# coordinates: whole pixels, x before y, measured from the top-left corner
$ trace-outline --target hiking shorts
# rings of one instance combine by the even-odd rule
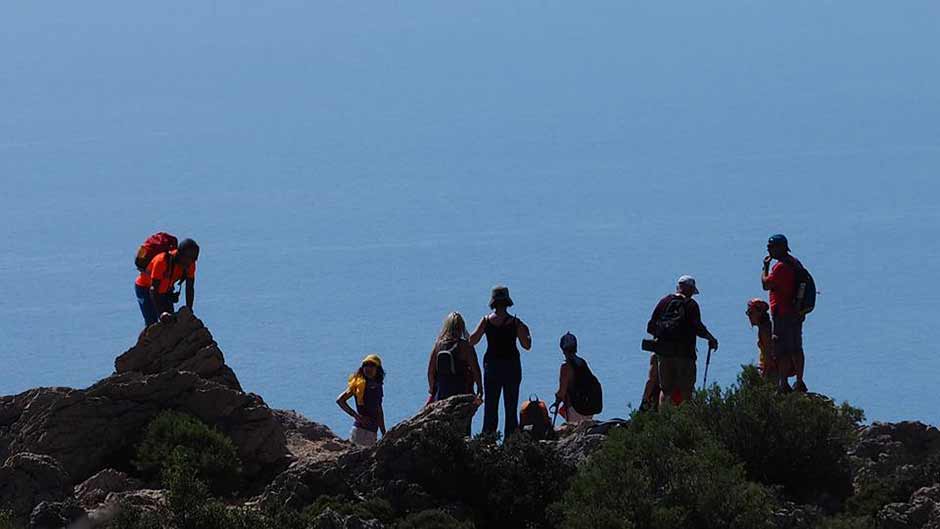
[[[802,334],[802,319],[796,315],[775,315],[773,318],[773,327],[774,355],[778,357],[789,357],[802,355],[803,351]]]
[[[674,389],[678,388],[683,391],[691,392],[694,387],[697,375],[696,362],[695,358],[681,357],[666,357],[658,356],[658,381],[661,388],[665,394],[670,395]]]
[[[369,447],[375,445],[377,441],[377,431],[372,431],[362,428],[353,426],[350,435],[350,441],[358,446],[365,447]]]

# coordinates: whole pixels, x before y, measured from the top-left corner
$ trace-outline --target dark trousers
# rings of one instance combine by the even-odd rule
[[[502,359],[495,361],[484,361],[484,410],[483,433],[493,433],[497,431],[499,416],[499,400],[502,393],[504,405],[505,419],[503,436],[507,437],[516,431],[518,424],[518,411],[519,391],[521,380],[521,369],[518,359]]]
[[[149,326],[157,322],[159,316],[150,295],[150,289],[135,284],[135,293],[143,318],[145,322],[145,326]]]

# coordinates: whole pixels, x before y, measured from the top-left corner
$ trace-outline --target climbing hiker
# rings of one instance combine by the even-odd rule
[[[793,389],[800,392],[806,392],[807,388],[804,382],[805,361],[803,348],[802,329],[805,315],[797,305],[801,294],[799,287],[802,282],[804,293],[808,287],[815,301],[815,284],[806,286],[811,279],[800,261],[790,254],[790,249],[787,238],[781,234],[775,234],[768,239],[767,248],[768,255],[764,257],[761,278],[763,289],[769,292],[769,303],[773,327],[773,347],[778,363],[792,363],[796,378]],[[780,378],[786,378],[790,371],[780,369]],[[785,379],[781,380],[781,390],[786,383]],[[770,264],[777,260],[772,269]]]
[[[568,424],[577,424],[584,421],[593,420],[594,415],[602,412],[602,389],[600,383],[591,371],[586,361],[577,354],[578,349],[577,338],[569,332],[560,338],[560,347],[564,356],[565,360],[561,365],[559,375],[559,387],[555,395],[555,401],[552,407],[565,419]]]
[[[718,350],[718,341],[708,330],[702,321],[700,309],[693,296],[700,293],[692,276],[684,275],[678,278],[676,292],[663,297],[656,306],[648,323],[647,330],[656,340],[657,379],[661,389],[659,400],[660,407],[664,402],[674,402],[674,390],[678,389],[681,401],[685,401],[691,396],[696,380],[696,337],[707,339],[709,350]]]
[[[381,359],[378,355],[372,354],[365,357],[357,371],[349,377],[347,388],[338,397],[336,402],[342,410],[354,419],[354,424],[350,434],[350,441],[359,446],[371,446],[376,444],[379,430],[385,437],[386,431],[383,406],[383,386],[385,374]],[[355,397],[356,410],[350,407],[348,399]]]
[[[459,312],[451,312],[445,319],[437,339],[431,352],[428,367],[428,380],[429,394],[433,396],[433,401],[441,400],[458,394],[474,394],[481,400],[483,396],[483,383],[478,358],[474,347],[469,344],[465,321]]]
[[[179,300],[180,291],[173,291],[176,282],[185,283],[186,306],[193,309],[195,299],[195,284],[196,265],[199,255],[199,246],[193,239],[185,239],[177,245],[175,236],[164,233],[158,233],[148,239],[139,249],[135,263],[140,271],[135,283],[135,293],[146,326],[153,324],[163,315],[170,315],[174,313],[174,306]]]
[[[761,299],[755,298],[748,301],[746,310],[746,314],[752,327],[758,327],[758,339],[757,343],[759,352],[758,368],[762,378],[776,384],[780,384],[780,368],[773,350],[773,332],[771,318],[769,312],[769,304]],[[784,362],[783,368],[789,371],[789,362]],[[790,389],[784,376],[783,381],[786,386],[786,392]]]
[[[497,431],[499,416],[498,407],[501,393],[503,398],[505,415],[504,434],[507,437],[516,431],[518,425],[517,412],[520,386],[522,377],[520,353],[517,344],[527,351],[531,348],[531,337],[529,329],[519,318],[508,313],[508,308],[514,305],[506,286],[497,286],[492,289],[489,306],[494,311],[482,319],[469,338],[470,345],[476,346],[485,334],[487,342],[487,347],[484,357],[484,410],[483,433],[493,433]]]

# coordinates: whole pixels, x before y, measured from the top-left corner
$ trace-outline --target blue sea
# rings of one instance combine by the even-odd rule
[[[113,372],[113,358],[134,344],[142,323],[133,292],[133,255],[145,236],[162,229],[200,242],[196,311],[213,333],[244,386],[278,408],[295,409],[345,435],[351,423],[333,402],[364,354],[379,353],[387,368],[385,411],[390,424],[412,415],[425,402],[427,357],[445,314],[458,309],[473,326],[486,312],[490,287],[499,282],[510,286],[516,313],[531,326],[534,347],[523,355],[523,394],[551,399],[557,385],[560,335],[571,330],[605,388],[605,417],[626,416],[640,399],[649,360],[639,347],[651,309],[683,273],[697,276],[704,321],[722,343],[709,368],[709,381],[731,385],[744,364],[756,361],[756,335],[744,316],[745,301],[761,294],[759,274],[767,236],[781,231],[819,283],[818,307],[805,326],[808,387],[864,408],[869,420],[938,420],[940,254],[940,3],[931,1],[661,2],[350,2],[308,0],[140,3],[105,0],[92,3],[5,2],[0,8],[0,215],[4,246],[0,259],[0,395],[40,386],[84,387]]]

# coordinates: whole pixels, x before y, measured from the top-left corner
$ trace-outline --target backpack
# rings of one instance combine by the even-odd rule
[[[603,408],[603,395],[601,385],[596,377],[590,369],[586,361],[581,358],[582,362],[580,366],[569,364],[575,371],[575,375],[574,386],[568,390],[568,396],[572,401],[568,403],[578,413],[582,415],[595,415],[601,413]]]
[[[537,396],[533,395],[521,405],[519,425],[520,430],[528,432],[534,439],[541,440],[549,438],[553,433],[553,429],[547,406],[544,401],[539,400]]]
[[[796,287],[794,295],[794,306],[799,314],[804,317],[813,311],[815,307],[817,291],[815,281],[811,274],[802,264],[795,260],[791,260],[791,264],[795,267],[795,281]]]
[[[681,296],[674,296],[668,303],[659,318],[655,323],[656,333],[656,338],[663,341],[674,341],[682,337],[687,332],[688,324],[687,306],[691,300]]]
[[[154,257],[162,253],[177,249],[178,245],[178,241],[176,237],[168,233],[163,232],[159,232],[148,237],[140,246],[135,257],[135,266],[139,271],[144,272]]]
[[[460,362],[457,357],[457,353],[461,342],[457,340],[450,348],[439,350],[436,354],[436,367],[438,376],[455,376],[464,374],[459,369]]]

